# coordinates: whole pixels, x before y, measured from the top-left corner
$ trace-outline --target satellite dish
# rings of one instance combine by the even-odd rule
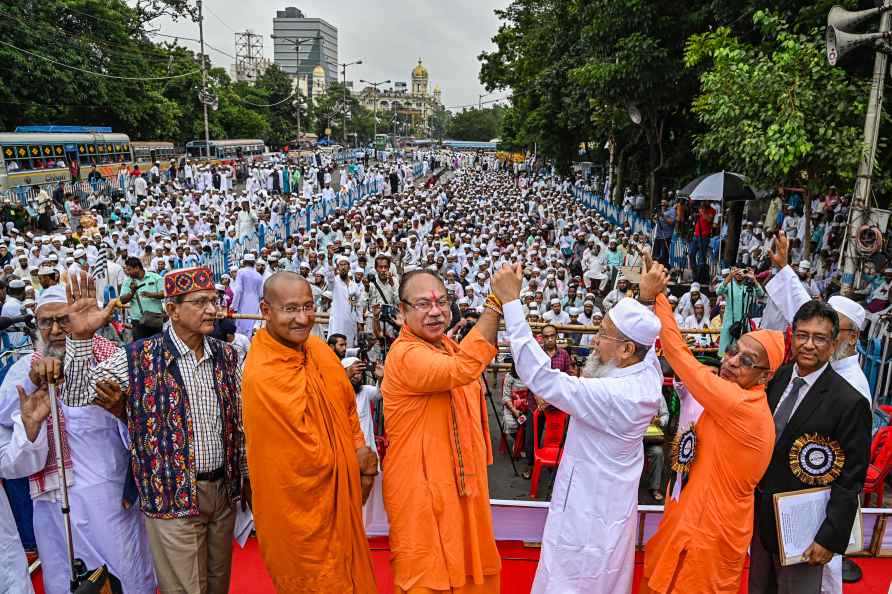
[[[632,122],[637,125],[641,125],[643,117],[639,109],[634,105],[628,105],[628,114]]]

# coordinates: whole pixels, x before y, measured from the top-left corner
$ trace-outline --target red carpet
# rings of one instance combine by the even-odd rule
[[[518,541],[503,541],[498,543],[503,561],[501,581],[501,594],[524,594],[529,592],[535,574],[539,550],[525,547]],[[272,583],[264,567],[256,539],[250,538],[244,549],[234,546],[231,594],[275,594]],[[859,583],[844,586],[845,594],[887,594],[892,578],[892,558],[856,558],[865,576]],[[387,539],[382,537],[369,539],[370,548],[380,594],[391,594],[393,590],[393,578],[389,562],[389,552]],[[639,553],[636,557],[636,562],[633,592],[637,592],[643,555]],[[44,594],[38,572],[35,576],[35,589],[37,594]],[[746,594],[745,573],[740,592]]]

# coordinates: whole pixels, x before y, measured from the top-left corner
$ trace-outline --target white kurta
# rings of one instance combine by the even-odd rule
[[[25,554],[11,508],[4,490],[0,485],[0,585],[0,591],[9,594],[34,594]],[[45,430],[41,429],[33,444],[26,439],[25,431],[18,413],[15,412],[13,428],[0,426],[0,477],[9,477],[13,475],[18,459],[13,458],[11,450],[17,450],[19,459],[40,456],[41,447],[45,448]]]
[[[788,265],[783,268],[766,284],[765,289],[769,296],[788,323],[792,323],[793,318],[800,307],[812,298],[793,269]],[[853,387],[866,398],[871,407],[872,399],[868,381],[860,366],[857,354],[843,359],[833,361],[830,366]],[[842,594],[842,557],[835,554],[831,560],[824,568],[822,579],[822,594]]]
[[[360,287],[352,280],[344,281],[329,268],[326,273],[326,279],[332,292],[333,297],[329,316],[329,336],[334,333],[339,333],[345,336],[348,347],[355,347],[357,338],[357,324],[361,319],[357,312],[357,304],[359,299]]]
[[[571,417],[561,463],[558,469],[543,536],[541,556],[532,592],[536,594],[609,594],[630,592],[633,577],[639,481],[644,461],[643,436],[654,415],[658,413],[662,378],[654,363],[653,350],[645,361],[612,371],[608,377],[579,379],[551,369],[551,361],[535,340],[524,317],[520,300],[504,304],[503,310],[512,352],[519,377],[530,390]]]
[[[69,408],[62,403],[61,408],[65,421],[72,466],[69,494],[75,556],[83,560],[90,569],[106,564],[111,572],[121,580],[124,591],[130,594],[153,594],[157,588],[142,513],[135,507],[125,511],[121,505],[127,466],[131,457],[121,438],[121,422],[105,410],[95,406]],[[69,574],[61,505],[56,492],[42,496],[33,503],[34,529],[41,560],[44,584],[47,594],[63,594],[69,591]],[[28,378],[31,355],[21,358],[10,370],[0,387],[0,425],[8,430],[13,429],[13,414],[18,406],[18,396],[15,386],[22,385],[29,393],[35,389]],[[9,470],[12,478],[26,477],[41,470],[46,464],[48,448],[44,437],[39,453],[32,451],[26,457],[17,446],[23,444],[14,440],[8,446],[9,457],[19,460]]]

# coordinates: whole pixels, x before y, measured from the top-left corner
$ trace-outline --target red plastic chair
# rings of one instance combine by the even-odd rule
[[[562,456],[561,446],[567,426],[568,414],[553,408],[545,412],[538,410],[534,411],[533,418],[534,466],[531,478],[531,487],[530,496],[535,499],[537,495],[538,485],[543,467],[555,468],[560,461],[559,457]],[[539,433],[538,427],[543,413],[545,417],[545,426],[540,447],[537,437]]]
[[[514,442],[511,455],[516,461],[522,454],[524,449],[525,425],[520,425],[517,430],[514,438]],[[507,454],[507,444],[504,436],[502,436],[499,443],[498,452],[501,454]]]
[[[868,507],[872,495],[877,497],[877,507],[883,507],[885,479],[892,468],[892,425],[880,429],[874,437],[871,447],[870,461],[864,486],[864,506]]]

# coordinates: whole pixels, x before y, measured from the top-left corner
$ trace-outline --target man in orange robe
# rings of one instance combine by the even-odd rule
[[[718,377],[693,357],[680,333],[670,305],[664,293],[669,280],[663,265],[653,263],[642,278],[639,299],[644,303],[655,301],[655,312],[662,324],[660,338],[664,356],[692,396],[703,406],[704,411],[694,426],[696,442],[688,479],[676,502],[675,493],[666,497],[664,516],[656,533],[647,543],[640,593],[680,594],[737,593],[753,528],[754,490],[769,464],[774,444],[774,423],[766,398],[765,385],[783,361],[784,345],[782,333],[766,330],[745,334],[726,351]],[[679,427],[679,432],[686,432],[688,427]]]
[[[244,423],[249,471],[254,492],[253,513],[261,551],[269,573],[279,593],[336,593],[373,594],[377,591],[362,518],[362,505],[377,472],[377,459],[366,446],[358,420],[354,392],[337,357],[322,339],[310,335],[315,318],[310,284],[293,272],[278,272],[266,280],[261,310],[268,324],[255,335],[245,363],[243,378]]]
[[[404,274],[400,282],[400,306],[405,322],[387,357],[382,388],[385,422],[389,445],[384,463],[383,496],[390,523],[390,544],[396,594],[426,594],[446,592],[457,594],[499,594],[501,562],[493,535],[486,466],[492,463],[492,450],[481,374],[497,353],[495,345],[499,314],[488,308],[460,345],[444,335],[450,320],[450,308],[444,283],[436,274],[422,269]]]

